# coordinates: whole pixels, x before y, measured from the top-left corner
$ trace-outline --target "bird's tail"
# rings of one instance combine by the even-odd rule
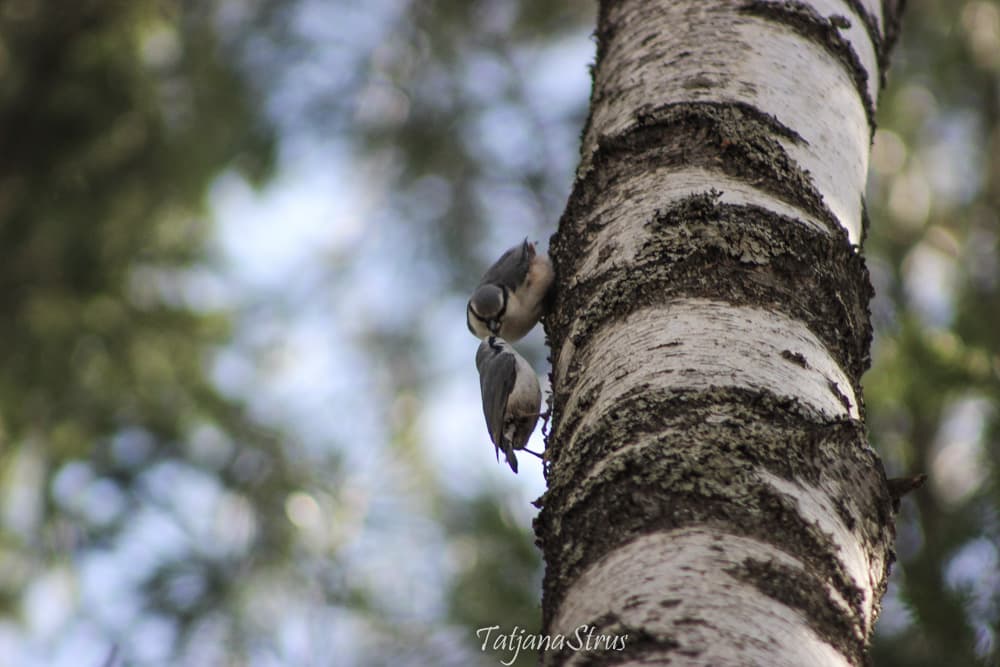
[[[503,450],[509,466],[515,474],[518,472],[518,465],[514,450],[509,440],[504,440],[503,445]]]

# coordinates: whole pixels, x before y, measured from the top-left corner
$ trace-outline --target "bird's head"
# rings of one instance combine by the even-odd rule
[[[507,291],[504,287],[493,284],[479,286],[468,302],[467,311],[467,324],[470,331],[475,335],[480,338],[498,334],[502,325],[507,303]]]

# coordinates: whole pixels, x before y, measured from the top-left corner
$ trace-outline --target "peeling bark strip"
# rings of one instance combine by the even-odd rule
[[[863,665],[892,559],[892,501],[880,460],[867,444],[860,379],[868,364],[870,282],[858,247],[865,222],[863,195],[873,114],[887,49],[898,24],[898,2],[870,0],[757,1],[753,0],[605,0],[600,7],[594,86],[576,183],[550,250],[557,271],[556,304],[545,325],[553,351],[553,421],[547,449],[549,486],[534,528],[546,561],[543,604],[544,633],[559,634],[586,624],[607,635],[630,635],[625,651],[598,653],[546,652],[544,665],[669,664]]]

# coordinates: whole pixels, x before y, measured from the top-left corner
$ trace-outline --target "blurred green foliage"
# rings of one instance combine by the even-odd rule
[[[140,505],[159,502],[146,477],[151,470],[187,470],[213,478],[248,525],[246,542],[231,549],[192,542],[151,568],[144,583],[147,610],[176,618],[181,629],[239,596],[240,579],[287,557],[291,531],[278,502],[296,477],[277,434],[250,419],[239,403],[221,395],[207,375],[206,363],[230,333],[229,315],[194,304],[181,289],[191,264],[205,257],[204,244],[211,231],[205,205],[207,190],[220,170],[235,168],[259,183],[273,171],[275,134],[255,107],[259,93],[234,65],[236,53],[213,28],[211,3],[10,0],[0,3],[0,344],[4,361],[0,375],[0,462],[6,500],[0,538],[0,599],[7,614],[16,614],[26,585],[51,567],[108,546],[134,522]]]
[[[517,627],[525,629],[527,633],[539,633],[541,625],[539,554],[530,536],[503,508],[496,497],[482,496],[472,501],[458,505],[445,514],[444,522],[458,556],[455,575],[450,583],[449,605],[451,618],[471,630],[473,638],[477,629],[501,626],[492,635],[513,633]],[[537,655],[531,651],[523,651],[512,664],[524,667],[537,663]],[[497,651],[498,659],[510,663],[515,652]],[[479,638],[484,642],[491,637],[484,632]]]
[[[1000,446],[1000,209],[1000,2],[979,0],[964,2],[922,0],[908,3],[901,40],[893,57],[888,86],[880,102],[880,130],[874,148],[869,202],[873,223],[866,250],[875,269],[877,298],[873,308],[876,331],[873,366],[865,378],[872,442],[884,456],[890,474],[928,472],[930,483],[905,501],[898,522],[897,565],[874,647],[875,664],[884,666],[997,664],[1000,659],[1000,540],[998,470]]]
[[[424,512],[441,533],[428,550],[447,563],[442,605],[404,622],[386,615],[380,583],[340,559],[339,543],[318,549],[303,541],[288,517],[316,506],[350,514],[337,490],[343,470],[304,459],[289,434],[251,417],[244,403],[218,390],[207,370],[238,324],[235,314],[198,298],[195,268],[211,264],[206,198],[215,177],[235,169],[257,184],[271,176],[281,136],[269,110],[281,73],[320,55],[295,37],[294,10],[310,1],[1,0],[0,7],[0,392],[0,603],[7,619],[23,617],[29,585],[60,568],[74,571],[142,526],[152,510],[171,516],[178,533],[164,537],[181,547],[146,553],[137,612],[176,623],[178,655],[191,643],[221,641],[223,656],[273,655],[274,618],[291,615],[294,598],[368,620],[370,664],[466,664],[478,654],[477,627],[538,628],[541,565],[528,524],[510,518],[503,489],[486,488],[471,498],[455,494],[421,453],[429,449],[417,424],[435,379],[425,360],[435,354],[422,309],[401,322],[368,322],[358,344],[380,379],[372,405],[409,406],[390,422],[386,442],[357,444],[407,461],[411,513]],[[1000,446],[1000,252],[1000,2],[911,0],[880,109],[868,203],[872,224],[866,248],[876,285],[874,365],[865,379],[870,435],[892,474],[928,471],[931,482],[902,503],[895,573],[874,642],[877,666],[996,663],[1000,573]],[[594,6],[509,0],[373,3],[383,23],[378,39],[335,42],[332,46],[350,72],[309,88],[298,132],[338,135],[387,185],[371,223],[392,230],[401,278],[417,284],[439,270],[429,297],[457,299],[494,253],[486,238],[553,230],[569,188],[587,96],[555,105],[535,79],[537,63],[592,29]],[[197,504],[171,505],[163,487],[214,488],[229,509],[201,527]],[[375,526],[358,511],[343,521],[365,537]],[[342,0],[333,9],[364,15],[370,6]],[[441,628],[459,631],[441,644],[427,638]],[[108,640],[128,647],[130,638],[108,630]],[[271,617],[261,613],[266,600],[279,607]],[[528,350],[539,368],[545,352]],[[226,632],[204,634],[222,620]]]

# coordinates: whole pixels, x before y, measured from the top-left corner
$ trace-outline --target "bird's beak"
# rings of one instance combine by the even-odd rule
[[[499,331],[501,326],[501,324],[499,320],[490,319],[487,324],[488,329],[495,335],[499,335]]]

